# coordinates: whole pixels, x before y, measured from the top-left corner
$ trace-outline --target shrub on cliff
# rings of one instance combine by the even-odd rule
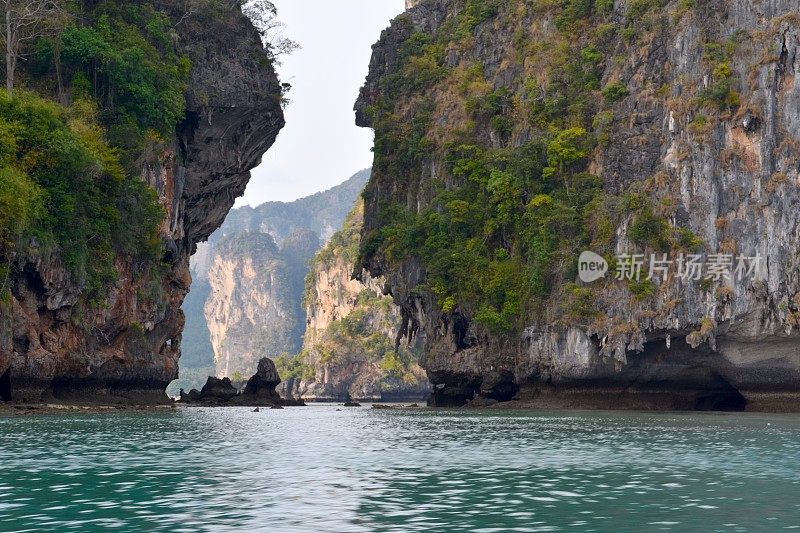
[[[296,355],[292,355],[288,353],[283,353],[275,359],[276,367],[283,382],[292,378],[307,381],[312,381],[315,377],[315,370],[313,366],[307,362],[308,353],[304,352]]]
[[[591,244],[608,253],[616,229],[625,218],[631,220],[631,241],[645,249],[665,251],[672,247],[692,245],[695,239],[679,234],[653,206],[627,206],[624,198],[603,189],[604,179],[589,172],[588,164],[596,149],[612,144],[615,120],[629,90],[621,80],[602,85],[603,75],[619,53],[614,35],[622,33],[630,43],[651,30],[660,19],[664,0],[635,0],[616,7],[610,0],[543,0],[535,2],[498,2],[464,1],[431,35],[399,26],[408,39],[400,47],[397,66],[381,78],[383,92],[369,100],[369,113],[375,133],[375,177],[391,184],[380,191],[368,188],[365,196],[371,209],[369,229],[361,244],[361,264],[379,265],[382,273],[423,266],[425,277],[409,293],[434,296],[442,314],[458,314],[481,326],[476,333],[510,332],[543,317],[549,298],[558,298],[577,275],[577,256]],[[725,52],[706,59],[714,64],[715,91],[701,96],[722,106],[734,103],[727,45]],[[439,77],[418,86],[405,83],[410,66],[419,64],[435,50],[448,50],[448,60]],[[495,28],[514,36],[515,56],[489,54],[493,36],[487,30],[496,17]],[[533,20],[553,20],[555,29],[529,23]],[[497,69],[493,80],[484,79],[493,68]],[[581,318],[592,313],[567,313]]]
[[[33,94],[17,91],[12,99],[0,93],[0,180],[3,184],[0,202],[13,215],[6,217],[4,208],[1,223],[6,247],[11,244],[12,238],[27,235],[36,237],[41,246],[57,248],[64,262],[77,280],[84,281],[90,294],[103,292],[115,278],[114,257],[118,252],[150,261],[158,257],[157,227],[163,215],[149,187],[135,177],[127,175],[119,161],[118,153],[106,143],[103,129],[97,124],[95,107],[89,102],[79,101],[67,108]]]
[[[106,127],[109,143],[120,149],[121,162],[132,172],[138,171],[143,158],[153,159],[153,152],[174,136],[176,124],[184,117],[190,65],[188,58],[178,52],[175,22],[164,12],[158,10],[151,3],[103,1],[82,6],[71,4],[70,15],[62,31],[36,42],[23,75],[28,85],[44,96],[49,96],[62,103],[90,99],[98,103],[98,120]]]
[[[190,64],[178,51],[174,20],[149,2],[72,2],[63,30],[32,43],[20,81],[37,92],[20,91],[12,98],[0,95],[0,204],[3,208],[0,218],[1,261],[8,272],[13,252],[24,249],[32,236],[41,250],[55,250],[77,282],[85,285],[85,302],[99,301],[117,277],[116,258],[132,258],[136,276],[161,267],[162,244],[157,229],[164,216],[155,192],[138,177],[143,162],[156,162],[183,117]]]
[[[36,217],[41,206],[41,190],[28,175],[4,162],[4,164],[0,169],[0,259],[5,258],[20,237],[28,228],[32,220]],[[8,126],[4,123],[1,142],[16,141],[15,136],[9,135]],[[4,159],[9,154],[6,150],[10,146],[3,144],[1,148]],[[5,276],[9,272],[5,271],[1,272]]]

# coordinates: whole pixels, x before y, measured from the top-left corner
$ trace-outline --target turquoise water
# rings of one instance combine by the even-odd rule
[[[602,531],[773,531],[800,527],[800,419],[794,416],[669,414],[341,409],[328,405],[253,413],[248,409],[185,409],[164,413],[129,412],[0,419],[0,531],[91,531],[114,528],[125,531],[411,532]]]

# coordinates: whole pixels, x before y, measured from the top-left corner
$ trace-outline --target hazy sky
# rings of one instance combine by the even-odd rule
[[[239,199],[237,206],[248,204],[254,206],[270,200],[290,201],[334,186],[372,163],[372,131],[355,127],[353,105],[367,73],[372,46],[392,19],[404,11],[404,0],[273,0],[279,11],[279,18],[287,25],[283,34],[299,43],[303,48],[284,58],[278,70],[282,81],[290,82],[293,87],[289,97],[292,102],[286,110],[287,124],[253,176],[244,197]]]

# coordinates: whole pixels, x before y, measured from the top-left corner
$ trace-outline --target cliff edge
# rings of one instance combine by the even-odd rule
[[[717,0],[701,2],[650,0],[531,1],[423,0],[395,20],[374,47],[370,73],[356,105],[357,124],[375,129],[375,165],[367,190],[361,262],[373,277],[386,276],[388,291],[402,308],[407,336],[419,338],[427,355],[422,362],[434,387],[432,405],[461,405],[474,399],[519,400],[541,406],[700,409],[797,410],[800,385],[800,308],[798,186],[800,103],[797,3],[789,0]],[[578,256],[592,250],[608,275],[587,283],[579,275]],[[693,263],[702,263],[703,273],[686,272]]]
[[[131,3],[125,6],[89,3],[62,34],[61,62],[43,63],[41,70],[56,68],[60,100],[74,110],[81,101],[96,107],[115,154],[127,154],[127,146],[141,130],[147,149],[136,150],[136,161],[121,160],[122,169],[133,168],[156,194],[161,214],[154,246],[156,256],[147,260],[114,243],[103,258],[91,252],[95,246],[90,239],[87,267],[80,269],[64,259],[70,251],[59,241],[46,245],[26,235],[11,256],[9,301],[0,333],[0,372],[4,399],[40,401],[45,400],[165,402],[164,388],[177,377],[184,317],[180,307],[190,287],[189,256],[220,225],[237,197],[243,193],[251,173],[284,125],[281,86],[257,30],[239,8],[193,2],[163,1],[149,4]],[[146,130],[149,118],[171,104],[182,112],[176,126]],[[148,90],[177,83],[183,78],[185,104],[176,93],[173,102],[158,98],[147,108]],[[90,285],[91,264],[107,260],[112,266],[101,284]],[[52,81],[38,73],[30,75],[30,84],[45,93]],[[127,73],[146,68],[153,61],[152,76],[126,80]],[[133,63],[111,76],[106,73],[131,58]],[[111,219],[119,228],[136,225],[136,221]],[[145,200],[129,199],[134,205],[124,213],[146,204]],[[67,91],[61,89],[62,77],[72,81]],[[133,235],[138,241],[149,238],[144,230]],[[151,85],[131,87],[123,82],[144,84],[154,80]],[[122,115],[127,101],[133,111]],[[126,202],[123,194],[115,205]]]

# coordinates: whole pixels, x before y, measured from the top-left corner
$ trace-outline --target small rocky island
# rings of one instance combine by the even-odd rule
[[[277,408],[285,406],[305,406],[304,400],[291,398],[283,399],[276,391],[276,387],[281,383],[281,379],[274,363],[271,359],[265,357],[259,361],[257,371],[248,381],[243,391],[236,388],[228,377],[223,378],[209,377],[206,383],[200,391],[193,389],[187,394],[181,388],[179,403],[193,405],[216,406],[233,406],[270,407]]]

